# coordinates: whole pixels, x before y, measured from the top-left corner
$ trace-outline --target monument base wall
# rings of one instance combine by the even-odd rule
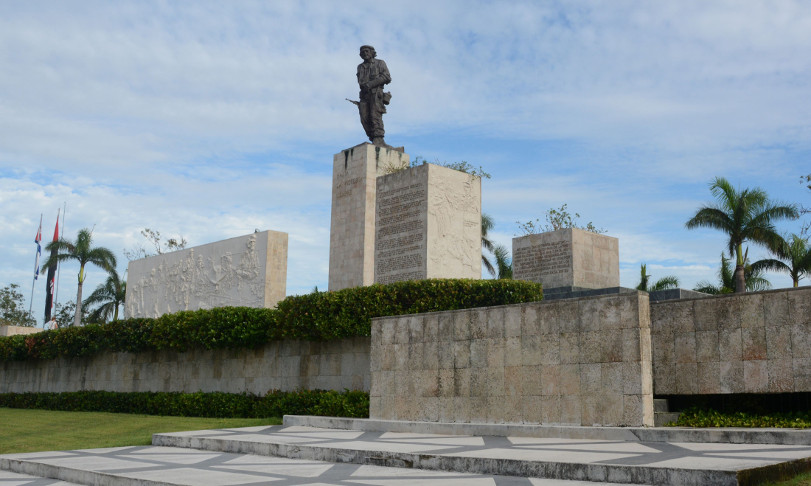
[[[0,363],[0,393],[49,392],[67,392],[89,390],[101,390],[119,392],[216,392],[239,393],[246,392],[263,395],[270,390],[292,391],[297,389],[370,390],[369,357],[369,337],[358,337],[349,339],[324,342],[296,341],[275,341],[253,350],[190,350],[186,352],[162,351],[138,353],[105,353],[86,358],[16,361]]]
[[[372,323],[370,417],[376,419],[457,422],[518,423],[621,426],[653,426],[653,399],[648,296],[642,291],[624,294],[374,319]]]
[[[668,395],[811,392],[811,287],[670,301],[651,304],[654,385],[657,394]]]
[[[542,283],[545,289],[569,287],[595,289],[618,287],[620,283],[619,276],[619,244],[617,238],[575,228],[565,228],[554,231],[517,237],[512,239],[513,259],[513,279]]]

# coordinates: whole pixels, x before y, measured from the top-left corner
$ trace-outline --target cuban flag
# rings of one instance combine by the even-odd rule
[[[37,280],[39,273],[40,268],[39,267],[39,262],[41,254],[41,247],[40,243],[42,238],[41,234],[42,220],[42,215],[41,220],[39,226],[34,242],[35,242],[37,246],[37,250],[35,262],[35,271],[34,280]]]

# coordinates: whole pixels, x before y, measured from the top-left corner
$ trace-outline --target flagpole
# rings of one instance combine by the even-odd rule
[[[53,300],[54,309],[57,304],[58,300],[57,301],[58,294],[60,277],[61,273],[61,264],[57,262],[57,274]],[[66,203],[65,201],[62,213],[62,223],[63,223],[60,234],[60,239],[63,239],[64,235],[64,231],[66,214]]]
[[[39,270],[39,259],[41,251],[40,248],[41,234],[41,230],[43,215],[41,212],[41,217],[37,234],[35,238],[35,242],[38,247],[37,254],[35,260],[35,274],[32,280],[32,285],[31,296],[29,304],[29,314],[32,314],[32,309],[34,296],[35,284],[38,276]]]

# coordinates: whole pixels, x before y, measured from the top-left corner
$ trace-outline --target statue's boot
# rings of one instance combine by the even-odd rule
[[[389,145],[385,142],[384,137],[374,137],[372,141],[373,145],[379,147],[392,149],[393,147]]]

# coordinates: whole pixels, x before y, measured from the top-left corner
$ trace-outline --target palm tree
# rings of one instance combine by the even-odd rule
[[[119,307],[124,303],[126,294],[126,281],[122,281],[116,271],[112,269],[109,273],[107,280],[103,284],[99,285],[83,303],[84,307],[96,304],[101,304],[89,316],[90,322],[107,322],[111,316],[113,321],[118,320],[119,312]]]
[[[493,264],[485,253],[486,252],[494,252],[494,243],[490,240],[488,235],[489,231],[493,229],[494,223],[492,217],[482,212],[481,217],[481,242],[483,250],[482,255],[482,263],[489,274],[496,277],[496,270]]]
[[[646,264],[642,263],[641,266],[641,278],[640,282],[636,288],[642,291],[649,292],[678,288],[679,284],[679,279],[675,276],[667,276],[663,277],[651,285],[649,281],[650,275],[647,275],[646,268]]]
[[[714,285],[707,281],[700,281],[693,290],[700,292],[714,295],[731,293],[735,292],[736,285],[734,272],[729,258],[723,253],[721,255],[721,266],[718,273],[719,279],[719,286]],[[746,291],[754,291],[767,290],[771,288],[771,284],[766,278],[762,276],[763,269],[754,267],[748,263],[748,248],[745,252],[744,264],[745,286]]]
[[[803,238],[796,234],[792,234],[789,242],[783,240],[777,248],[771,250],[780,259],[764,259],[756,262],[751,266],[760,270],[768,270],[788,273],[791,277],[795,288],[799,286],[799,280],[811,274],[811,247],[808,243],[808,239]]]
[[[496,261],[497,272],[494,276],[498,279],[512,279],[512,264],[509,252],[505,246],[500,244],[496,244],[493,249],[493,254]]]
[[[735,278],[735,292],[744,292],[746,288],[743,245],[744,241],[750,241],[770,247],[776,247],[780,238],[772,222],[782,218],[794,219],[798,217],[798,211],[794,205],[776,205],[769,201],[766,193],[760,188],[737,190],[724,178],[716,177],[710,185],[710,189],[717,202],[716,206],[704,206],[685,224],[688,229],[703,227],[717,229],[729,235],[728,248],[730,255],[736,257]]]
[[[79,262],[80,268],[78,275],[78,285],[76,307],[74,319],[74,326],[79,326],[81,322],[82,309],[82,286],[85,279],[85,266],[89,263],[94,264],[109,272],[116,267],[116,258],[110,250],[102,247],[93,248],[91,245],[92,241],[92,232],[86,228],[79,231],[75,243],[63,238],[49,243],[46,247],[46,251],[57,250],[56,254],[49,257],[41,267],[45,268],[64,261],[75,260]]]

